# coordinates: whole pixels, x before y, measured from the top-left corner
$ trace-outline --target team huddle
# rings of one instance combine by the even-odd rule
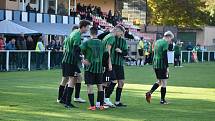
[[[62,80],[59,87],[58,97],[57,102],[64,104],[65,107],[70,109],[75,107],[71,101],[73,92],[75,89],[75,95],[74,102],[84,103],[87,102],[80,97],[81,83],[81,72],[80,68],[83,63],[84,65],[84,79],[87,86],[88,100],[89,98],[90,105],[88,109],[92,111],[98,109],[103,110],[110,107],[114,108],[117,107],[124,107],[128,106],[121,102],[121,96],[124,84],[125,77],[124,70],[124,61],[128,54],[128,46],[126,40],[123,38],[125,31],[124,27],[120,25],[115,26],[111,32],[106,35],[101,39],[98,39],[98,32],[97,28],[93,27],[89,28],[91,22],[84,20],[80,22],[79,27],[74,29],[70,35],[65,39],[64,44],[64,56],[62,62]],[[155,43],[153,64],[154,68],[158,81],[155,83],[150,91],[146,93],[146,100],[150,103],[151,99],[151,95],[161,84],[161,104],[167,104],[167,101],[165,99],[167,80],[169,76],[168,62],[167,55],[168,44],[174,37],[173,33],[169,31],[164,34],[164,39],[159,40]],[[81,34],[85,33],[90,29],[90,39],[85,42],[81,42]],[[113,103],[111,102],[110,97],[113,92],[116,85],[117,85],[116,92],[115,102]],[[93,85],[97,85],[97,99],[95,104],[94,99]]]

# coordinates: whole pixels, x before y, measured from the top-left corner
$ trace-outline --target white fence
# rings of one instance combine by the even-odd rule
[[[211,61],[215,61],[215,51],[200,51],[202,52],[197,52],[197,57],[199,62]],[[189,63],[193,62],[193,58],[192,55],[193,57],[193,52],[191,51],[182,51],[181,54],[181,62],[185,62]]]
[[[34,66],[38,66],[37,63],[39,63],[39,67],[41,70],[43,68],[50,70],[52,66],[52,63],[54,63],[54,61],[57,61],[59,65],[59,67],[62,59],[62,51],[56,52],[50,51],[52,50],[47,50],[42,52],[38,52],[34,50],[0,50],[0,59],[1,63],[0,67],[1,69],[4,68],[6,69],[6,71],[16,70],[24,66],[28,71],[31,71]],[[15,66],[15,69],[12,69],[9,67],[14,66]],[[12,64],[10,63],[14,61],[14,63]],[[41,67],[42,65],[42,68],[40,68]],[[53,57],[54,55],[54,59]],[[56,56],[57,55],[59,56]],[[24,57],[21,57],[22,56]]]
[[[0,50],[0,70],[4,69],[7,71],[12,71],[22,67],[19,67],[20,65],[24,66],[26,70],[30,71],[36,69],[47,69],[49,70],[56,66],[60,68],[61,64],[62,56],[63,58],[63,53],[62,51],[56,52],[49,50],[41,52],[37,52],[34,50]],[[215,61],[215,51],[206,51],[202,52],[198,52],[197,54],[199,63],[200,62],[211,61]],[[192,58],[192,51],[182,51],[181,54],[181,62],[185,63],[189,63],[194,62]],[[170,56],[172,61],[173,60],[174,60],[174,54]],[[39,67],[43,66],[42,67],[42,68]],[[18,67],[17,65],[18,63]]]

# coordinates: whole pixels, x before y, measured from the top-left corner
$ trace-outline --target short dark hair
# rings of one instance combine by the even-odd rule
[[[81,22],[80,20],[79,27],[80,28],[85,27],[89,25],[91,25],[90,21],[86,20],[82,20]]]
[[[91,27],[90,30],[90,34],[93,35],[97,35],[98,33],[98,29],[95,27]]]
[[[74,27],[73,25],[72,31],[77,30],[75,29],[79,29],[79,28],[76,24]]]

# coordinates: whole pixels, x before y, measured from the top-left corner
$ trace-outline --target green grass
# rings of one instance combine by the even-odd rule
[[[167,95],[168,100],[171,104],[167,105],[160,105],[159,102],[160,94],[158,89],[153,95],[153,99],[151,104],[147,104],[144,98],[145,92],[150,89],[151,85],[155,82],[155,76],[151,66],[142,67],[126,67],[126,83],[123,95],[123,102],[129,105],[127,108],[110,109],[105,111],[98,111],[92,112],[87,110],[88,104],[76,104],[80,108],[69,110],[65,109],[62,105],[56,103],[57,89],[61,76],[61,70],[42,71],[22,72],[16,72],[0,73],[0,120],[4,121],[8,120],[17,121],[30,121],[34,120],[45,121],[54,121],[65,120],[76,121],[80,120],[91,121],[139,121],[143,120],[150,121],[211,121],[215,119],[215,67],[215,63],[203,63],[198,64],[186,64],[184,68],[171,68],[171,74],[168,82]],[[83,98],[87,99],[86,86],[83,85],[81,94]],[[112,96],[113,101],[115,97],[115,92]]]

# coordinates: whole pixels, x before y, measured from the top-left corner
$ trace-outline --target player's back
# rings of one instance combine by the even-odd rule
[[[69,36],[67,40],[66,38],[65,47],[64,45],[65,49],[65,52],[71,53],[73,49],[75,42],[79,45],[81,41],[81,34],[79,29],[76,30],[74,30]]]
[[[103,54],[105,49],[103,43],[102,44],[101,40],[97,39],[91,39],[82,44],[81,48],[83,53],[84,53],[85,57],[90,63],[90,65],[86,66],[85,67],[85,71],[88,71],[94,73],[101,73],[103,72],[102,61]]]
[[[102,58],[104,51],[104,46],[102,42],[100,41],[102,40],[96,39],[91,39],[87,41],[87,43],[88,51],[86,55],[89,56],[86,58],[91,59],[88,61],[95,62],[102,62]]]
[[[168,42],[166,40],[162,39],[158,40],[157,40],[154,46],[154,51],[153,66],[155,68],[165,68],[165,61],[164,63],[165,56],[167,52],[168,48]]]
[[[168,42],[167,41],[163,39],[160,39],[156,41],[154,47],[154,58],[157,59],[162,59],[163,57],[163,53],[168,47]]]

